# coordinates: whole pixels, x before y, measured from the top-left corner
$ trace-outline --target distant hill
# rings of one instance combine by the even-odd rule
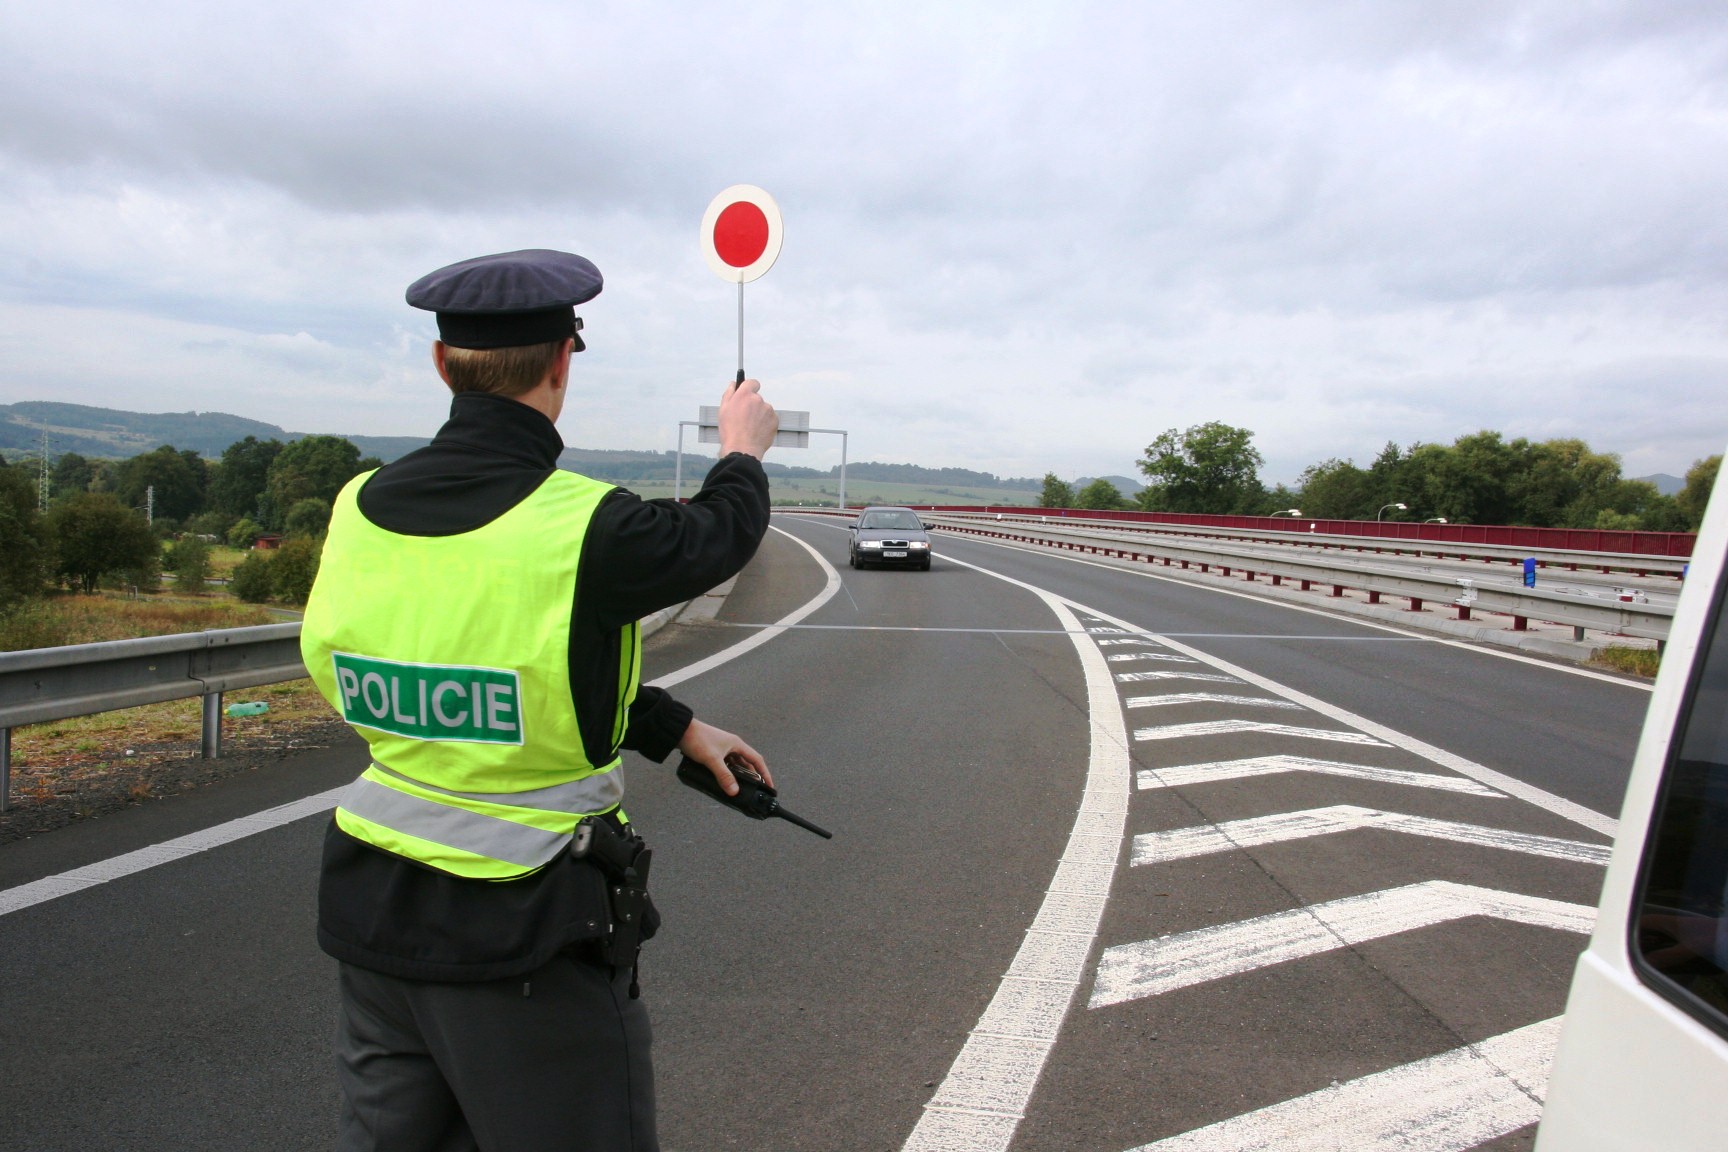
[[[1073,482],[1071,486],[1077,493],[1095,480],[1101,478],[1111,483],[1123,496],[1132,498],[1144,488],[1144,483],[1128,477],[1117,475],[1100,477],[1082,477]]]
[[[1632,479],[1653,483],[1660,493],[1664,495],[1675,495],[1685,487],[1685,479],[1668,474],[1658,473]]]
[[[71,452],[93,458],[124,459],[166,444],[178,450],[195,450],[214,460],[230,445],[248,436],[288,442],[311,434],[287,431],[276,425],[220,412],[142,413],[55,402],[27,401],[0,406],[0,452],[11,458],[39,451],[44,431],[48,432],[51,457]],[[561,465],[605,481],[633,487],[672,487],[676,465],[675,452],[567,448],[560,458]],[[990,473],[954,468],[930,468],[909,464],[850,462],[847,468],[848,483],[867,481],[934,488],[938,490],[970,488],[1037,491],[1041,481],[1029,478],[1001,479]],[[428,443],[426,438],[348,435],[362,453],[390,462]],[[818,480],[839,477],[839,466],[824,470],[768,462],[763,466],[772,478]],[[688,491],[694,491],[713,459],[688,452],[683,466]]]
[[[272,424],[219,412],[141,413],[54,402],[28,401],[0,406],[0,450],[33,452],[39,449],[44,431],[48,433],[52,455],[73,452],[92,458],[126,458],[166,444],[180,450],[195,450],[208,457],[218,457],[228,446],[248,436],[288,442],[311,434],[290,432]],[[426,443],[425,438],[346,436],[365,454],[391,461]]]

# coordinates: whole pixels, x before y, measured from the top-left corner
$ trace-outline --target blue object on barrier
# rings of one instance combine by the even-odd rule
[[[1534,587],[1536,583],[1536,574],[1537,562],[1536,558],[1526,558],[1523,562],[1523,582],[1525,587]]]

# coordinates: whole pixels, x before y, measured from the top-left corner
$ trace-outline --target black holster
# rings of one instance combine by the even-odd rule
[[[581,823],[572,849],[599,868],[606,880],[612,929],[601,951],[605,961],[615,969],[635,966],[640,946],[644,922],[650,908],[647,889],[652,853],[641,837],[621,832],[607,818],[587,817]],[[574,845],[584,845],[580,851]]]

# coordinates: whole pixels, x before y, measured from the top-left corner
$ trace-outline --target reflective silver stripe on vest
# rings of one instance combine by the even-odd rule
[[[373,766],[379,771],[417,787],[458,798],[506,806],[582,814],[597,814],[613,808],[621,802],[624,791],[624,778],[621,764],[606,772],[593,774],[577,780],[545,788],[513,793],[492,793],[463,792],[438,787],[395,771],[374,761]]]
[[[570,839],[570,834],[551,831],[459,808],[405,793],[362,777],[354,781],[343,793],[338,807],[360,817],[389,829],[458,850],[531,869],[539,867],[554,858]]]

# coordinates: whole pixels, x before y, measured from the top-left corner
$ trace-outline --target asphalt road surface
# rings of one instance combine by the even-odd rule
[[[662,1140],[668,1152],[738,1149],[1219,1152],[1247,1148],[1528,1148],[1573,960],[1583,945],[1647,693],[1642,687],[1096,563],[939,536],[933,571],[849,571],[836,521],[784,515],[713,625],[669,627],[650,641],[646,665],[705,718],[743,734],[770,758],[786,805],[836,833],[826,842],[783,822],[751,823],[678,786],[666,768],[630,758],[628,810],[656,847],[655,888],[667,926],[645,953],[642,980],[655,1022]],[[337,1108],[330,1058],[336,968],[312,942],[314,875],[329,793],[364,766],[358,740],[126,813],[0,848],[0,1149],[328,1148]]]

